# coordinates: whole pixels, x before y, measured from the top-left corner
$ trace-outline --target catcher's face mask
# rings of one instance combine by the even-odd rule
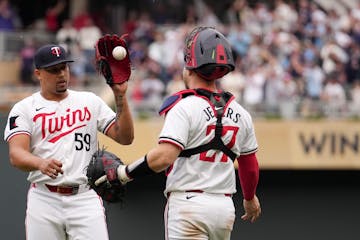
[[[184,55],[185,67],[195,71],[203,78],[208,80],[212,80],[220,78],[229,72],[234,70],[235,66],[231,47],[225,36],[213,28],[207,27],[198,27],[193,30],[188,36],[185,41]]]

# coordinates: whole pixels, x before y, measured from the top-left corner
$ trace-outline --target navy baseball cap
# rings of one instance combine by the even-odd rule
[[[53,44],[49,44],[41,47],[37,50],[34,56],[34,62],[35,66],[38,70],[40,68],[44,68],[48,67],[62,63],[70,62],[74,62],[73,60],[69,59],[68,60],[67,54],[64,48],[58,45]]]

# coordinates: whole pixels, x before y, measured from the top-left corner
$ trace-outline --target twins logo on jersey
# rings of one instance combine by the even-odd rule
[[[40,113],[34,116],[33,121],[35,124],[38,120],[41,123],[42,137],[44,139],[48,133],[49,134],[55,135],[53,134],[60,133],[48,141],[54,143],[64,136],[69,134],[75,130],[86,126],[86,121],[89,121],[91,118],[91,114],[88,108],[84,107],[83,109],[77,109],[73,111],[69,109],[66,110],[67,114],[63,116],[54,116],[56,112],[46,113]],[[70,129],[64,132],[62,131],[65,126]]]

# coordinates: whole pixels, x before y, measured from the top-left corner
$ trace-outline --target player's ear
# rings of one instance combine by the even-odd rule
[[[195,72],[189,69],[185,68],[183,68],[183,77],[189,77],[193,75],[193,74],[197,74]]]
[[[39,69],[35,69],[33,73],[34,76],[36,80],[40,82],[42,77],[41,76],[41,71]]]
[[[40,73],[39,69],[34,69],[34,73],[33,71],[34,76],[38,79],[40,75]]]

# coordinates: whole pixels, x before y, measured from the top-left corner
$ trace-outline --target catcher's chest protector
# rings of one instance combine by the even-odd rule
[[[222,117],[224,113],[225,107],[229,101],[234,98],[232,94],[228,92],[215,93],[204,89],[190,89],[181,91],[167,98],[162,105],[159,112],[160,115],[165,114],[177,103],[182,99],[190,95],[194,95],[206,98],[212,106],[216,113],[217,120],[215,130],[215,136],[211,141],[206,144],[198,146],[194,148],[184,150],[180,153],[179,157],[189,157],[192,155],[196,154],[212,149],[220,150],[234,161],[236,158],[236,154],[224,144],[221,138],[222,131],[223,127],[222,122]]]

